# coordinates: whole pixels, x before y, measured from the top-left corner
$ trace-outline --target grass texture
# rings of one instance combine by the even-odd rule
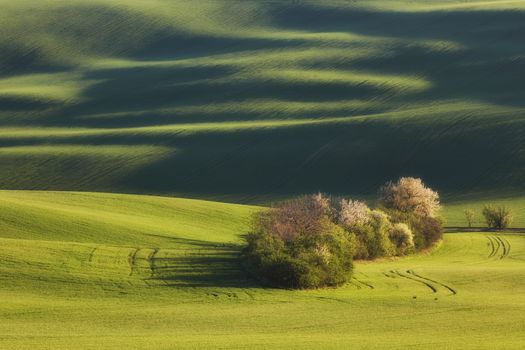
[[[473,349],[522,349],[525,344],[523,333],[525,318],[525,236],[517,234],[475,233],[446,234],[441,245],[423,254],[406,258],[356,263],[356,272],[351,283],[341,288],[306,291],[291,291],[264,288],[246,274],[239,260],[239,244],[248,227],[250,214],[258,208],[239,205],[162,197],[88,193],[3,191],[0,198],[0,347],[4,349],[170,349],[218,348],[241,349],[348,349],[404,349],[412,347],[420,349],[452,348]]]

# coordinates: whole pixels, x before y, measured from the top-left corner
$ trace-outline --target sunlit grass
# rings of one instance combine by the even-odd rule
[[[0,195],[0,295],[3,301],[0,307],[0,344],[7,348],[27,348],[84,349],[101,346],[107,349],[148,347],[152,349],[209,347],[246,348],[348,348],[349,344],[362,344],[379,349],[405,348],[409,346],[430,349],[460,346],[467,349],[494,348],[518,349],[523,345],[521,325],[525,309],[523,294],[525,238],[521,235],[475,233],[447,234],[440,245],[423,254],[406,258],[371,262],[356,262],[355,278],[347,286],[309,291],[293,291],[268,289],[251,280],[237,260],[243,234],[249,229],[250,215],[258,208],[231,204],[160,197],[85,193],[3,191]],[[505,242],[505,249],[491,244],[498,237]],[[417,327],[417,335],[405,336]]]

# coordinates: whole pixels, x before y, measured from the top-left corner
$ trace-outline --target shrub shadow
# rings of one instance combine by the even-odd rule
[[[153,274],[151,279],[163,282],[166,286],[179,287],[215,287],[250,288],[260,287],[256,280],[252,278],[244,268],[241,259],[242,246],[235,244],[226,244],[179,238],[171,238],[163,237],[172,243],[184,246],[187,250],[183,253],[169,249],[162,249],[152,257],[150,263]]]

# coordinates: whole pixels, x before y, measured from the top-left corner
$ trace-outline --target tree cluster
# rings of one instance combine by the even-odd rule
[[[437,193],[424,185],[420,179],[410,178],[402,178],[395,182],[389,182],[379,189],[378,208],[372,209],[362,201],[324,196],[320,194],[303,196],[280,203],[267,210],[258,213],[255,217],[252,231],[247,235],[244,256],[248,266],[259,278],[272,285],[287,288],[314,288],[344,284],[351,276],[353,259],[372,259],[380,257],[405,255],[429,246],[441,238],[442,226],[437,213],[439,209],[439,197]]]

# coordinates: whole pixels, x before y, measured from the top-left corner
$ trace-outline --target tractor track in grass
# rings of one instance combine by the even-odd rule
[[[498,239],[501,244],[503,252],[502,253],[500,257],[500,259],[502,259],[508,256],[511,248],[510,243],[506,238],[504,238],[497,236],[496,239]]]
[[[495,257],[501,259],[508,257],[510,253],[511,249],[511,245],[509,241],[504,237],[493,235],[486,235],[489,242],[490,247],[490,251],[488,257],[491,258]]]
[[[352,283],[358,287],[358,289],[361,289],[361,286],[358,284],[360,284],[370,289],[374,289],[374,286],[366,282],[360,280],[354,277],[352,277],[352,280],[356,281],[358,283]]]
[[[357,290],[361,290],[362,288],[363,287],[352,279],[349,283],[353,286],[357,288]]]
[[[161,248],[153,248],[151,253],[149,254],[147,259],[149,262],[149,264],[151,272],[151,277],[154,277],[156,268],[155,263],[155,258],[160,249]]]
[[[430,279],[419,274],[418,274],[412,270],[407,270],[406,272],[423,280],[425,280],[431,283],[434,283],[443,287],[450,291],[453,294],[451,295],[456,295],[457,293],[457,291],[451,287],[441,282],[431,279]]]
[[[500,238],[502,241],[503,242],[507,245],[507,248],[505,253],[505,257],[508,257],[510,253],[511,249],[511,245],[509,241],[504,237],[500,237]]]
[[[508,257],[510,253],[511,249],[511,245],[509,241],[505,238],[504,237],[502,238],[507,244],[507,249],[506,256]]]
[[[438,290],[437,289],[434,285],[426,281],[419,278],[417,278],[414,276],[405,274],[397,270],[390,270],[391,273],[400,277],[408,279],[418,283],[423,284],[427,287],[432,290],[433,293],[437,293]]]
[[[129,276],[132,276],[133,274],[133,268],[135,264],[136,258],[137,253],[142,249],[139,248],[133,248],[131,252],[129,253],[128,257],[128,261],[130,268]]]
[[[92,249],[89,254],[88,259],[87,258],[88,263],[91,263],[93,259],[95,251],[97,250],[97,247],[96,247]]]
[[[499,248],[499,242],[492,237],[490,236],[486,236],[486,237],[488,240],[490,245],[490,249],[491,249],[489,253],[488,258],[490,258],[494,256]],[[496,247],[497,244],[497,249]]]
[[[501,238],[496,236],[495,239],[497,239],[500,243],[502,248],[502,252],[499,258],[502,259],[507,255],[507,248],[504,242]]]

